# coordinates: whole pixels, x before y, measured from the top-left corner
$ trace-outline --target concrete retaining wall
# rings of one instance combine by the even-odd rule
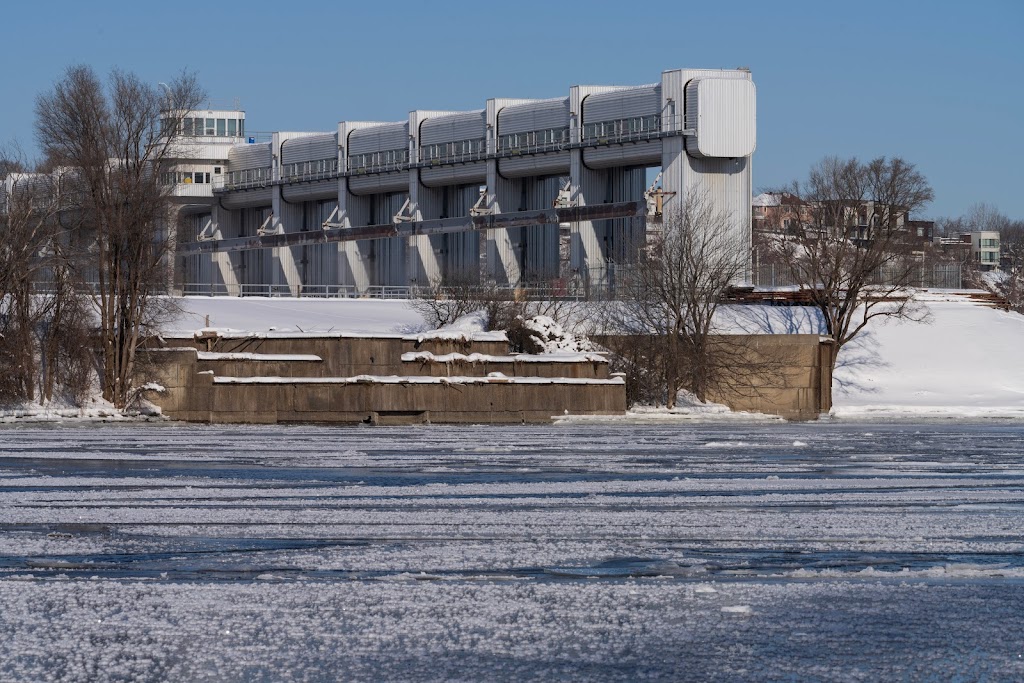
[[[163,360],[160,382],[167,391],[148,397],[172,419],[203,422],[273,423],[278,422],[326,422],[382,424],[406,422],[494,423],[547,422],[557,414],[620,414],[626,410],[625,386],[621,378],[608,378],[607,363],[596,361],[570,362],[463,362],[405,361],[376,363],[376,353],[403,348],[396,340],[330,340],[299,338],[290,346],[282,339],[265,340],[273,344],[222,347],[221,352],[292,354],[324,353],[323,361],[230,359],[200,360],[195,347],[151,351]],[[357,362],[374,355],[374,363]],[[488,373],[500,373],[506,377],[488,377]],[[451,352],[442,343],[440,353]],[[359,373],[360,369],[377,370],[371,373]]]
[[[757,380],[748,387],[711,396],[712,400],[725,404],[734,410],[772,414],[795,420],[812,420],[831,409],[831,369],[829,358],[831,343],[816,335],[728,335],[716,338],[721,343],[732,344],[754,362],[763,361],[764,366],[757,374]]]
[[[610,378],[607,363],[598,360],[554,361],[521,361],[507,355],[506,342],[423,341],[395,336],[378,338],[327,337],[253,338],[191,342],[189,348],[154,350],[164,359],[162,382],[167,392],[149,397],[171,418],[205,422],[469,422],[474,423],[547,421],[560,414],[620,414],[626,410],[626,388],[620,377]],[[750,377],[748,384],[708,397],[736,410],[767,413],[800,420],[814,419],[831,408],[830,346],[815,335],[720,336],[716,343],[733,346],[731,354],[768,359],[769,370]],[[198,359],[198,348],[223,353],[278,354],[295,359]],[[403,352],[443,354],[483,354],[473,362],[467,359],[402,359]],[[320,357],[320,361],[293,358],[300,355]]]

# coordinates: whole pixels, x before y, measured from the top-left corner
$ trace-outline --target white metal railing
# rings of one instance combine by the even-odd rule
[[[663,117],[659,114],[650,115],[603,121],[584,123],[582,131],[582,141],[587,142],[596,142],[600,144],[658,137],[663,133]]]
[[[210,183],[177,183],[173,185],[172,192],[173,196],[180,197],[213,197],[214,186]]]
[[[215,296],[236,297],[240,295],[240,289],[236,286],[221,284],[197,283],[187,283],[182,286],[182,294],[185,296]]]
[[[498,137],[496,143],[496,153],[503,155],[529,154],[533,153],[563,150],[570,142],[570,132],[568,127],[562,128],[546,129],[517,133],[502,134]]]
[[[360,295],[359,289],[352,285],[301,285],[299,288],[299,296],[313,298],[358,298]]]
[[[286,284],[242,284],[240,287],[240,296],[245,297],[249,296],[272,297],[289,297],[293,296],[292,288]]]
[[[584,300],[590,298],[606,299],[610,295],[606,288],[595,284],[585,287],[580,283],[555,281],[550,283],[511,285],[482,285],[478,287],[423,287],[415,285],[379,285],[360,288],[354,285],[322,285],[252,284],[230,285],[219,283],[185,283],[181,289],[184,296],[238,297],[286,297],[335,299],[342,298],[397,299],[470,296],[505,298],[509,300]]]
[[[486,159],[487,151],[486,138],[473,138],[464,140],[424,145],[419,148],[419,160],[421,164],[428,165],[447,163],[454,163]]]
[[[255,187],[264,187],[272,183],[273,177],[272,167],[264,167],[231,171],[225,174],[214,176],[213,181],[213,191],[237,189],[247,189]]]
[[[492,156],[505,158],[520,155],[562,151],[570,147],[586,147],[650,139],[685,133],[682,116],[651,115],[585,123],[580,132],[580,141],[573,142],[570,127],[552,128],[501,135],[493,140],[493,149],[489,149],[487,139],[479,138],[427,145],[418,149],[418,162],[412,163],[409,149],[401,148],[350,155],[342,168],[334,158],[286,164],[281,170],[281,178],[274,178],[272,167],[231,171],[213,179],[213,192],[268,186],[272,184],[336,178],[341,175],[354,176],[399,171],[414,167],[427,167],[444,164],[480,161]]]
[[[352,155],[348,156],[347,165],[348,171],[353,174],[374,173],[392,170],[400,170],[407,167],[409,163],[409,149],[401,148]]]
[[[306,181],[336,178],[338,174],[338,158],[330,158],[285,164],[282,169],[282,181],[289,182]]]

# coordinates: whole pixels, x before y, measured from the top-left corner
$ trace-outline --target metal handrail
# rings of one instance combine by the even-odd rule
[[[283,165],[281,182],[300,182],[304,181],[337,178],[339,174],[337,157],[336,158],[323,159],[294,162]],[[296,173],[289,171],[296,166],[313,165],[325,165],[323,169],[301,171]]]
[[[482,161],[490,158],[503,159],[525,155],[562,152],[569,149],[594,147],[606,145],[657,139],[687,134],[682,116],[648,115],[644,116],[585,123],[578,140],[572,140],[570,129],[546,129],[518,134],[528,141],[533,134],[535,142],[512,145],[503,141],[501,137],[488,141],[488,146],[478,151],[449,154],[413,162],[408,155],[408,150],[387,150],[350,156],[343,166],[333,171],[319,171],[274,178],[270,166],[259,169],[243,169],[243,171],[264,170],[260,177],[229,183],[226,179],[231,173],[213,177],[213,192],[221,192],[266,187],[272,185],[397,172],[415,168],[429,168],[444,165]],[[385,163],[372,161],[373,154],[384,154],[390,152],[401,152],[397,160]],[[549,142],[536,142],[536,134],[550,132],[562,133],[562,139]],[[650,127],[640,130],[632,130],[632,121],[650,121]],[[606,125],[611,127],[606,134],[604,129],[587,131],[589,126]],[[367,155],[372,158],[365,164]]]
[[[212,185],[215,192],[239,189],[250,189],[256,187],[261,188],[273,184],[273,168],[268,166],[251,169],[242,169],[214,176]],[[232,174],[252,174],[252,177],[248,177],[238,180],[231,180]]]

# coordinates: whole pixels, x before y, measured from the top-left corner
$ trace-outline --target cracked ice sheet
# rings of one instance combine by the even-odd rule
[[[615,680],[778,677],[872,680],[983,672],[995,679],[1019,679],[1022,499],[1021,427],[1002,425],[834,425],[343,429],[318,427],[9,429],[0,438],[0,679],[105,679],[276,680],[285,669],[301,680],[415,680]]]
[[[287,671],[289,680],[323,681],[560,680],[623,681],[650,680],[901,680],[956,679],[1019,680],[1024,671],[1020,657],[1024,627],[1024,592],[1002,584],[967,585],[920,582],[911,586],[880,582],[766,583],[673,583],[651,579],[562,585],[530,582],[456,583],[419,581],[327,583],[261,581],[226,585],[181,584],[140,581],[0,581],[0,669],[6,680],[105,680],[276,681]]]

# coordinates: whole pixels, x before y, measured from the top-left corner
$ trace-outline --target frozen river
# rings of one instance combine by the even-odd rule
[[[368,428],[129,425],[0,428],[0,681],[296,681],[985,680],[1024,680],[1024,425],[891,424],[878,425],[822,423]]]

